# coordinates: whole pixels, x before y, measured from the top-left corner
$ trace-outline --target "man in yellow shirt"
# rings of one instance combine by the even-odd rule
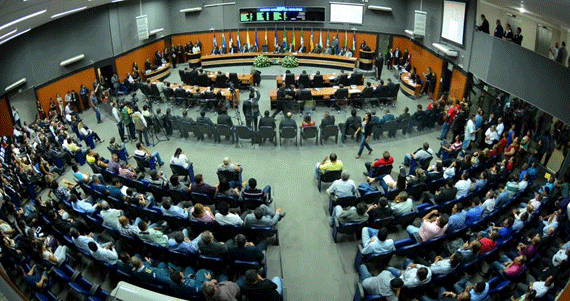
[[[337,155],[335,153],[331,153],[329,156],[325,156],[323,160],[316,165],[316,177],[319,178],[321,174],[322,174],[328,171],[332,171],[343,170],[343,165],[342,161],[337,159]]]

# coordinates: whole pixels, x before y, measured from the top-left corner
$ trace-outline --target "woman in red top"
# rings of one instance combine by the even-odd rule
[[[503,153],[507,143],[507,133],[503,132],[501,138],[498,143],[498,152],[499,154]]]
[[[519,147],[519,139],[520,138],[516,137],[512,140],[514,141],[505,149],[505,153],[504,154],[506,159],[508,160],[512,157],[516,157]]]
[[[301,125],[301,128],[309,127],[311,126],[315,126],[315,122],[311,120],[311,116],[310,115],[306,115]]]

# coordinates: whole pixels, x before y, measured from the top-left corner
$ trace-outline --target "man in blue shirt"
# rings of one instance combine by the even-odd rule
[[[478,197],[474,197],[472,201],[472,206],[468,211],[467,209],[465,223],[468,227],[476,223],[480,220],[483,209],[480,205],[481,205],[481,201]]]
[[[125,196],[121,190],[122,185],[119,179],[118,178],[114,178],[112,182],[114,184],[108,186],[107,189],[109,192],[109,196],[119,200],[123,200],[125,197]]]
[[[187,233],[179,231],[173,235],[173,238],[170,238],[167,243],[169,250],[177,252],[188,255],[198,254],[198,243],[201,239],[201,234],[193,240],[191,242],[187,236]]]
[[[395,250],[394,240],[390,239],[387,239],[388,232],[385,226],[378,230],[367,227],[362,228],[362,243],[363,247],[362,254],[366,255],[374,253],[375,254],[380,254],[390,252]]]
[[[172,206],[170,201],[168,198],[164,198],[161,204],[161,210],[163,215],[168,216],[176,217],[186,219],[188,219],[188,213],[187,208],[183,208],[179,206]]]
[[[465,226],[466,216],[467,215],[465,211],[463,211],[463,204],[461,203],[456,203],[452,209],[452,213],[448,221],[448,226],[446,231],[447,233],[451,233],[464,227]]]
[[[70,201],[72,205],[73,209],[80,213],[84,213],[91,214],[95,212],[100,206],[100,203],[92,204],[85,200],[79,200],[75,194],[71,194]]]

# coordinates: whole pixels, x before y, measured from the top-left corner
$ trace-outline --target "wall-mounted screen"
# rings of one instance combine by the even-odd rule
[[[338,23],[363,24],[363,17],[364,5],[345,3],[330,3],[330,23]]]
[[[325,7],[299,7],[279,6],[277,7],[242,8],[240,8],[240,23],[265,22],[325,22]]]
[[[443,18],[441,36],[444,40],[463,46],[464,42],[464,31],[465,27],[466,13],[467,3],[464,1],[457,1],[445,0],[443,10]]]

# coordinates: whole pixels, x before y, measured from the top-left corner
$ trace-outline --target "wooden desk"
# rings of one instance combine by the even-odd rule
[[[323,88],[319,88],[315,89],[315,88],[310,89],[313,98],[320,99],[330,99],[334,94],[338,87],[327,87]],[[364,84],[356,87],[355,88],[347,87],[349,91],[349,98],[354,95],[360,94],[364,88]],[[277,101],[277,89],[271,89],[269,93],[271,104],[271,108],[274,108]]]
[[[416,99],[420,96],[421,89],[421,85],[419,84],[414,83],[410,78],[410,74],[407,72],[405,72],[401,74],[400,79],[400,89],[403,93],[409,97]]]
[[[352,70],[356,64],[357,58],[353,57],[346,57],[334,55],[306,53],[289,53],[279,54],[269,53],[254,52],[250,53],[227,54],[217,55],[205,55],[201,57],[202,67],[211,67],[237,65],[252,65],[255,57],[259,55],[264,55],[271,59],[280,59],[286,56],[293,56],[297,57],[300,65],[314,66],[319,67],[332,67],[347,70]]]
[[[197,93],[198,93],[202,94],[210,88],[206,87],[203,87],[183,85],[182,84],[172,83],[170,86],[173,90],[179,87],[183,89],[187,92],[192,94]],[[223,97],[230,101],[234,103],[234,105],[239,105],[240,101],[240,93],[235,93],[235,100],[229,88],[214,88],[213,90],[216,95],[218,91],[221,91]]]
[[[253,85],[253,74],[238,74],[238,78],[242,84],[247,85]],[[209,76],[210,81],[215,82],[216,82],[217,76],[217,72],[207,72],[208,78]],[[229,73],[225,73],[225,74],[229,79]]]
[[[154,70],[149,73],[145,73],[144,75],[147,81],[148,80],[154,81],[158,80],[163,79],[169,76],[170,74],[170,63],[167,63],[162,66]]]

